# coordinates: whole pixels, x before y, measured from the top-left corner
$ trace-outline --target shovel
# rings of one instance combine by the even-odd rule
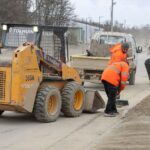
[[[116,100],[116,105],[121,106],[125,106],[129,105],[129,104],[128,100],[124,100],[120,99],[120,95],[121,94],[117,95]]]
[[[116,105],[119,106],[128,106],[129,104],[128,100],[124,100],[118,99],[116,101]]]
[[[86,97],[85,101],[84,112],[93,113],[95,113],[98,109],[103,108],[105,107],[105,103],[99,92],[96,90],[86,90],[86,94],[85,99]]]

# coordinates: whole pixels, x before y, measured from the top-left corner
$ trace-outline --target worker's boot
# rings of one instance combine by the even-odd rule
[[[104,116],[107,117],[116,117],[116,114],[111,112],[112,113],[104,113]]]

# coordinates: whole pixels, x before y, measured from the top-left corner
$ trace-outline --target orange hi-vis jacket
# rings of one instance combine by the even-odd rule
[[[126,85],[126,81],[128,80],[129,72],[129,67],[127,63],[122,61],[123,62],[119,62],[113,63],[106,68],[102,74],[101,80],[103,81],[104,80],[113,85],[120,88],[120,91],[124,89]]]
[[[122,46],[121,45],[123,44],[119,43],[110,48],[111,55],[111,59],[109,60],[108,65],[110,65],[115,62],[123,61],[127,61],[127,54],[122,52]]]

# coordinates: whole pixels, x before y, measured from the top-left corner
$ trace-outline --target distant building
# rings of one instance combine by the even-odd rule
[[[70,42],[73,44],[77,43],[75,42],[80,43],[89,43],[93,34],[100,29],[98,28],[100,27],[96,27],[85,23],[81,23],[73,21],[72,21],[69,28],[70,38]]]
[[[69,32],[69,40],[70,44],[74,44],[83,43],[85,42],[85,30],[84,32],[83,28],[79,27],[69,27],[68,34]]]

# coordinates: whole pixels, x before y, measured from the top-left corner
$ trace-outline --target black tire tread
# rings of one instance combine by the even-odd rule
[[[0,117],[4,112],[4,110],[0,110]]]
[[[72,92],[73,92],[79,87],[84,93],[84,89],[81,85],[74,81],[67,83],[62,92],[62,112],[63,112],[65,116],[70,117],[75,117],[80,116],[83,110],[83,105],[81,108],[77,113],[77,111],[73,111],[71,105],[72,105],[71,100],[71,96]],[[85,96],[84,94],[84,98],[85,100]],[[83,104],[84,106],[84,101]]]
[[[43,108],[44,108],[44,102],[45,104],[47,94],[52,90],[58,90],[57,88],[49,86],[45,87],[47,88],[40,89],[38,93],[37,94],[35,103],[34,108],[34,115],[38,121],[43,122],[51,122],[56,121],[57,117],[52,119],[49,119],[45,114],[45,112]],[[58,110],[59,112],[57,113],[60,113],[60,110]]]
[[[134,85],[135,83],[135,77],[136,71],[132,71],[130,75],[129,81],[129,85]]]

